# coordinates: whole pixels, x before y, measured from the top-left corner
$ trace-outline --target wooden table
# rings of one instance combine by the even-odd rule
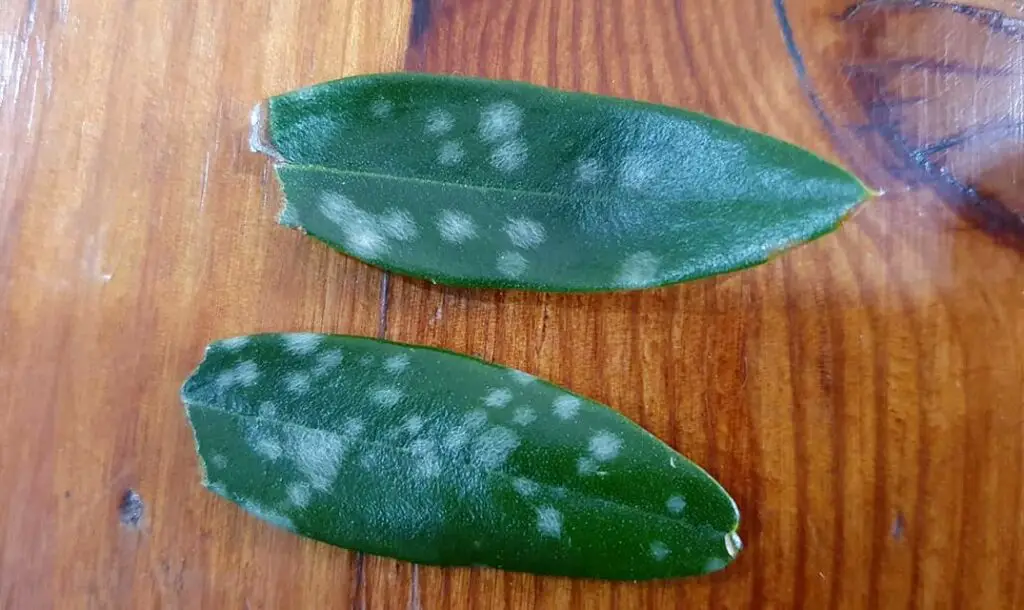
[[[1024,59],[1019,2],[979,0],[973,10],[931,2],[902,3],[807,0],[510,0],[245,0],[6,0],[0,11],[0,608],[24,609],[623,608],[1024,608],[1024,132]],[[834,234],[752,270],[671,288],[630,294],[578,296],[454,290],[383,274],[274,224],[279,194],[264,159],[247,151],[247,112],[263,96],[342,75],[402,69],[504,77],[688,106],[794,142],[849,166],[888,192]],[[735,565],[709,578],[643,584],[572,581],[475,569],[419,568],[303,540],[251,518],[200,487],[194,448],[176,391],[210,339],[234,333],[300,329],[361,334],[451,348],[536,373],[616,407],[710,470],[738,498],[746,549]],[[137,491],[145,512],[118,509],[128,489]]]

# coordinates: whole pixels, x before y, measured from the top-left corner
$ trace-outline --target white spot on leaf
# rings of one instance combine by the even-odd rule
[[[670,497],[666,502],[666,507],[669,512],[674,515],[680,515],[686,509],[686,500],[681,496],[676,495]]]
[[[459,164],[465,156],[465,151],[463,146],[459,141],[450,140],[442,143],[439,148],[437,159],[440,164],[446,166],[453,166]]]
[[[441,211],[437,219],[436,224],[440,235],[443,240],[449,243],[460,244],[477,236],[475,223],[469,215],[460,211],[446,209]]]
[[[531,497],[539,491],[540,487],[538,484],[530,479],[522,477],[518,477],[512,480],[513,487],[518,494],[525,497]]]
[[[418,415],[410,415],[403,423],[403,427],[405,431],[411,435],[416,435],[421,431],[424,425],[424,421],[422,417]]]
[[[530,374],[523,371],[516,370],[512,370],[509,374],[515,382],[521,385],[528,385],[536,381],[536,377]]]
[[[588,457],[581,457],[577,462],[577,473],[583,476],[588,476],[596,474],[598,471],[598,465],[596,461]]]
[[[671,553],[671,551],[665,543],[661,541],[653,541],[650,545],[650,553],[651,557],[660,562],[666,559]]]
[[[556,416],[565,421],[573,419],[577,414],[580,408],[582,402],[579,398],[572,396],[564,395],[557,398],[553,401],[553,411]]]
[[[302,482],[294,482],[289,484],[286,490],[287,495],[291,503],[297,507],[304,508],[308,506],[312,496],[312,489],[310,485]]]
[[[343,353],[339,350],[335,349],[324,352],[317,358],[317,362],[313,369],[315,376],[322,376],[328,373],[337,367],[343,361]]]
[[[554,538],[561,538],[563,519],[562,514],[556,509],[550,506],[537,508],[537,530],[542,536]]]
[[[505,232],[513,244],[516,248],[532,249],[543,243],[546,239],[546,232],[544,226],[540,223],[534,220],[523,217],[518,218],[509,218],[505,226]]]
[[[378,219],[372,214],[366,212],[359,208],[349,199],[342,195],[334,193],[326,193],[321,198],[321,211],[325,218],[334,224],[341,233],[343,246],[355,255],[366,258],[374,258],[388,249],[387,239],[383,233]]]
[[[292,372],[287,375],[285,381],[285,386],[287,391],[293,394],[302,394],[308,392],[311,386],[311,376],[307,373],[299,371],[300,372]]]
[[[389,408],[395,406],[404,396],[404,392],[395,387],[382,387],[374,390],[371,395],[373,402],[385,408]]]
[[[501,426],[495,426],[486,431],[474,440],[473,447],[473,460],[475,464],[485,470],[493,470],[502,466],[514,450],[518,447],[520,442],[516,433],[509,429]]]
[[[347,449],[347,440],[341,436],[327,432],[298,426],[289,426],[285,429],[286,435],[285,452],[316,489],[327,490],[336,478]]]
[[[605,172],[596,159],[590,158],[584,158],[577,163],[576,170],[576,177],[579,182],[583,184],[594,184],[602,177]]]
[[[323,339],[323,336],[315,333],[291,333],[280,335],[286,351],[294,355],[306,355],[312,353],[319,346]]]
[[[224,389],[228,389],[240,385],[244,387],[250,387],[255,384],[259,377],[260,373],[256,363],[250,360],[246,360],[219,374],[217,380],[217,385]]]
[[[228,463],[227,459],[224,455],[220,454],[216,454],[211,457],[211,464],[218,469],[222,469],[226,467]]]
[[[648,152],[628,154],[623,160],[619,168],[619,184],[622,188],[630,190],[641,190],[655,180],[659,171],[657,163],[658,156]]]
[[[283,452],[281,445],[276,439],[266,436],[254,437],[251,441],[253,451],[271,461],[275,461],[279,459]]]
[[[488,105],[482,112],[479,127],[479,136],[486,142],[493,143],[511,138],[519,131],[522,121],[522,110],[509,100]]]
[[[615,282],[621,287],[642,287],[653,283],[657,280],[660,263],[660,259],[650,252],[644,251],[630,255],[622,264]]]
[[[464,416],[464,425],[471,430],[476,430],[484,426],[488,420],[488,415],[483,409],[475,409]]]
[[[621,450],[622,442],[618,436],[608,431],[603,430],[598,432],[590,439],[589,448],[590,454],[595,460],[604,462],[616,458]]]
[[[392,114],[393,108],[393,103],[382,98],[373,102],[371,106],[371,112],[375,118],[387,118]]]
[[[381,217],[381,222],[384,233],[389,237],[401,241],[409,241],[415,239],[418,235],[418,228],[410,213],[405,210],[390,210]]]
[[[242,349],[250,342],[251,338],[248,336],[237,336],[235,337],[227,338],[220,341],[219,345],[225,349],[232,351],[236,351]]]
[[[493,167],[498,170],[505,173],[509,173],[521,168],[526,162],[528,157],[528,149],[525,143],[521,140],[511,140],[500,145],[493,150],[490,158],[490,162]]]
[[[428,114],[424,130],[427,135],[434,136],[444,135],[450,131],[454,126],[455,121],[453,115],[448,111],[441,109],[434,109]]]
[[[441,465],[434,442],[426,439],[417,439],[410,444],[410,450],[415,461],[415,471],[418,478],[425,479],[435,478],[440,475]]]
[[[277,408],[276,404],[270,401],[265,401],[259,405],[258,413],[259,417],[266,418],[274,418],[277,412]]]
[[[512,251],[503,252],[499,255],[496,266],[499,273],[505,276],[514,278],[522,275],[525,271],[528,265],[526,258],[520,253]]]
[[[526,426],[534,422],[538,418],[535,412],[532,408],[526,407],[521,407],[515,410],[513,418],[514,423],[521,426]]]
[[[504,408],[512,399],[512,394],[507,388],[498,388],[496,389],[492,389],[484,399],[485,404],[489,407],[496,408]]]
[[[391,373],[399,373],[405,370],[410,365],[410,359],[408,355],[404,354],[399,354],[388,357],[385,361],[385,369]]]
[[[446,434],[443,445],[446,450],[453,453],[457,452],[465,446],[469,439],[469,432],[465,427],[459,426],[451,430]]]

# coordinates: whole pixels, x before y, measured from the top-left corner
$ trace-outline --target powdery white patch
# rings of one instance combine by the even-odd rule
[[[362,366],[367,367],[374,365],[375,361],[372,355],[367,354],[362,356],[359,360],[359,364]]]
[[[444,438],[443,445],[444,449],[451,453],[456,453],[462,449],[467,443],[470,437],[469,432],[465,426],[459,426],[448,431]]]
[[[268,508],[250,499],[240,498],[236,500],[246,511],[260,519],[278,527],[291,531],[295,531],[296,527],[290,518],[277,511]]]
[[[513,251],[508,251],[499,254],[496,266],[499,273],[505,276],[514,278],[520,276],[525,272],[528,265],[527,259],[520,253]]]
[[[546,239],[546,231],[544,227],[540,222],[525,217],[509,218],[506,223],[504,231],[516,248],[532,249],[543,243]]]
[[[484,403],[489,407],[496,408],[504,408],[512,399],[512,394],[507,388],[497,388],[491,390],[484,399]]]
[[[521,426],[526,426],[534,422],[537,418],[537,414],[532,408],[526,407],[521,407],[515,410],[513,418],[514,423]]]
[[[283,451],[281,445],[277,440],[272,438],[263,437],[256,440],[252,446],[253,451],[271,461],[277,461],[281,456]]]
[[[287,352],[294,355],[306,355],[315,351],[322,341],[324,336],[314,333],[290,333],[281,335],[281,339]]]
[[[381,119],[391,116],[394,107],[392,102],[382,98],[381,98],[374,101],[371,106],[370,109],[374,117]]]
[[[454,166],[460,163],[465,158],[465,150],[463,146],[460,142],[453,140],[442,142],[438,150],[437,159],[438,163],[445,166]]]
[[[582,402],[579,398],[572,396],[564,395],[556,398],[553,402],[553,411],[556,417],[565,421],[575,418],[580,408]]]
[[[485,410],[480,409],[476,409],[471,411],[464,416],[464,425],[470,430],[477,430],[483,427],[488,422],[488,416]]]
[[[341,436],[320,430],[316,430],[297,426],[289,426],[285,429],[286,435],[285,448],[288,456],[293,460],[296,466],[316,489],[326,491],[336,479],[348,447],[346,439]]]
[[[401,241],[409,241],[415,239],[419,233],[418,227],[416,223],[409,212],[405,210],[390,210],[380,217],[380,219],[384,233],[389,237]]]
[[[430,479],[439,476],[441,469],[441,464],[434,441],[426,439],[417,439],[410,444],[410,451],[415,461],[415,473],[418,478],[423,479]]]
[[[589,452],[594,459],[602,462],[611,460],[617,457],[622,447],[622,441],[617,435],[605,430],[597,432],[590,440],[589,445]]]
[[[516,370],[512,370],[509,374],[512,379],[520,385],[528,385],[536,381],[536,377],[530,374],[523,371]]]
[[[341,350],[336,349],[323,352],[318,356],[316,364],[313,369],[314,375],[318,376],[323,376],[336,368],[343,361],[343,354]]]
[[[320,209],[325,218],[334,224],[341,235],[341,240],[344,246],[355,255],[367,258],[375,257],[386,251],[389,247],[380,222],[374,215],[366,212],[355,205],[349,198],[337,193],[325,193],[320,199]]]
[[[587,457],[580,457],[577,462],[577,473],[582,476],[590,476],[598,473],[598,464],[594,459]]]
[[[537,483],[530,479],[522,477],[515,477],[512,482],[513,487],[518,494],[525,497],[531,497],[539,491],[540,487]]]
[[[650,556],[657,561],[663,561],[671,554],[671,550],[663,541],[653,541],[649,547]]]
[[[385,408],[390,408],[396,405],[404,396],[404,392],[396,387],[390,386],[375,389],[371,395],[373,402]]]
[[[681,496],[676,495],[669,497],[666,501],[666,507],[669,512],[674,515],[678,515],[682,514],[686,507],[686,500]]]
[[[403,423],[403,427],[405,431],[411,435],[416,435],[421,431],[424,425],[424,421],[422,417],[418,415],[410,415]]]
[[[442,109],[433,109],[427,116],[424,130],[427,135],[434,136],[438,136],[443,135],[451,131],[454,126],[455,120],[451,113]]]
[[[226,467],[228,463],[227,459],[224,455],[220,454],[216,454],[211,457],[211,464],[218,469],[222,469]]]
[[[310,485],[302,482],[295,482],[288,485],[286,493],[291,503],[297,507],[302,508],[307,507],[312,497],[312,489]]]
[[[386,370],[391,373],[399,373],[405,370],[410,365],[410,357],[405,354],[397,354],[399,355],[394,355],[387,358],[384,365]]]
[[[277,412],[277,408],[276,404],[270,401],[265,401],[260,404],[258,409],[258,413],[259,417],[264,418],[274,418]]]
[[[624,287],[641,287],[657,281],[660,264],[660,259],[648,250],[631,254],[621,265],[616,280],[617,285]]]
[[[217,385],[223,389],[228,389],[237,386],[250,387],[255,384],[261,374],[258,368],[254,361],[248,360],[238,363],[233,367],[219,374],[216,381]]]
[[[311,384],[311,377],[309,373],[298,371],[287,374],[285,378],[285,387],[288,392],[294,394],[303,394],[309,391]]]
[[[360,455],[359,459],[359,463],[362,468],[368,471],[374,472],[381,469],[383,460],[380,452],[376,450],[367,450]]]
[[[635,191],[643,189],[656,179],[660,170],[657,161],[658,156],[645,151],[645,153],[630,153],[624,157],[619,167],[618,178],[619,184],[622,188]]]
[[[362,420],[358,418],[353,417],[346,420],[342,427],[342,433],[349,439],[353,439],[361,435],[365,428],[365,426]]]
[[[436,220],[436,225],[440,235],[443,240],[449,243],[460,244],[477,237],[477,232],[474,220],[467,214],[460,211],[447,209],[441,211]]]
[[[479,135],[486,142],[493,143],[511,138],[518,132],[521,126],[523,113],[521,108],[509,101],[503,101],[490,104],[482,111],[478,129]]]
[[[296,207],[289,204],[286,199],[277,216],[277,221],[280,225],[293,228],[300,226],[302,222],[299,211]]]
[[[541,507],[536,510],[537,518],[537,530],[543,537],[557,538],[561,537],[563,522],[562,514],[556,509],[550,506]]]
[[[519,169],[524,166],[528,158],[528,148],[525,142],[517,139],[506,142],[500,145],[493,150],[490,157],[490,163],[496,169],[504,173],[509,173]]]
[[[496,426],[487,430],[473,441],[473,463],[483,469],[489,471],[501,467],[515,449],[519,446],[520,442],[518,435],[508,428],[501,426]]]
[[[583,184],[594,184],[604,175],[605,171],[597,160],[593,158],[585,158],[579,160],[576,166],[576,177],[577,181]]]
[[[736,531],[726,534],[724,542],[727,551],[732,558],[735,558],[743,548],[742,541]]]
[[[224,339],[218,342],[220,346],[227,350],[236,351],[245,347],[252,339],[248,336],[238,336]]]

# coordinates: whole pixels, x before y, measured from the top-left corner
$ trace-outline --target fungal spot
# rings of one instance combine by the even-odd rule
[[[590,476],[596,474],[598,471],[598,465],[596,461],[588,457],[580,457],[577,462],[577,471],[580,476]]]
[[[250,387],[255,384],[259,377],[259,370],[255,362],[248,360],[239,363],[233,367],[221,373],[218,377],[216,382],[219,387],[223,389],[228,389],[240,385],[246,387]]]
[[[576,177],[578,182],[589,185],[597,182],[603,175],[604,171],[597,160],[592,158],[586,158],[581,160],[577,163],[576,170]]]
[[[522,110],[516,105],[509,101],[503,101],[490,104],[482,112],[479,127],[479,137],[488,143],[495,143],[512,137],[519,131],[522,121]]]
[[[463,212],[454,210],[447,209],[441,211],[437,218],[436,223],[441,239],[449,243],[460,244],[476,237],[477,233],[475,223],[469,215]]]
[[[428,114],[424,130],[427,135],[434,136],[439,136],[448,133],[454,126],[455,121],[453,115],[448,111],[441,109],[434,109]]]
[[[707,561],[704,566],[704,572],[707,573],[718,571],[726,567],[727,563],[723,559],[718,557],[714,557]]]
[[[516,433],[509,429],[501,426],[495,426],[486,431],[473,441],[473,462],[485,470],[490,471],[502,466],[514,450],[518,447],[520,442]]]
[[[293,372],[286,375],[285,386],[287,391],[293,394],[302,394],[308,392],[311,386],[311,378],[309,374],[304,372]]]
[[[622,188],[630,190],[640,190],[647,186],[657,177],[658,169],[654,162],[657,156],[647,152],[642,153],[631,153],[624,158],[619,168],[619,184]]]
[[[387,239],[381,230],[380,224],[373,214],[369,214],[356,206],[351,200],[344,196],[336,193],[326,193],[321,198],[320,210],[324,217],[332,223],[341,233],[341,240],[346,249],[357,256],[368,258],[374,258],[388,249]]]
[[[375,362],[373,357],[367,354],[362,356],[359,361],[359,365],[366,367],[372,366]]]
[[[674,515],[678,515],[682,514],[686,507],[686,502],[683,497],[677,495],[669,497],[666,503],[666,507],[669,512]]]
[[[505,173],[509,173],[520,168],[526,163],[528,156],[528,149],[525,143],[521,140],[511,140],[500,145],[493,150],[490,157],[490,162],[493,167],[498,170]]]
[[[671,553],[671,551],[665,543],[660,541],[653,541],[650,545],[650,555],[657,561],[664,561]]]
[[[543,536],[553,538],[561,538],[563,516],[555,507],[545,506],[537,509],[537,530]]]
[[[286,453],[294,462],[296,466],[316,489],[327,491],[337,476],[347,448],[346,438],[323,431],[295,426],[289,426],[286,430]]]
[[[215,468],[222,469],[226,467],[228,463],[227,459],[224,455],[220,454],[216,454],[211,457],[211,463]]]
[[[530,374],[523,371],[516,370],[512,370],[509,374],[515,382],[521,385],[528,385],[536,381],[536,377]]]
[[[513,418],[514,423],[521,426],[526,426],[532,423],[537,419],[537,415],[533,409],[526,407],[521,407],[515,410]]]
[[[403,423],[404,430],[411,435],[416,435],[421,431],[424,425],[424,421],[422,417],[418,415],[410,415]]]
[[[236,351],[245,347],[251,340],[249,336],[238,336],[234,337],[228,338],[219,341],[219,345],[225,349],[232,351]]]
[[[281,335],[281,339],[284,344],[285,350],[291,354],[299,356],[310,354],[318,347],[323,339],[322,335],[311,333],[289,333]]]
[[[403,398],[404,393],[396,387],[384,387],[374,390],[371,396],[373,401],[377,404],[385,408],[390,408],[394,406]]]
[[[657,280],[660,263],[660,259],[647,250],[630,255],[622,264],[615,282],[621,287],[640,287],[648,285]]]
[[[365,427],[361,419],[357,418],[348,418],[342,428],[343,434],[350,439],[353,439],[358,436],[363,432]]]
[[[464,427],[460,426],[451,430],[446,434],[443,445],[446,450],[453,453],[458,452],[469,441],[469,431]]]
[[[616,434],[603,430],[598,432],[590,439],[589,448],[590,454],[595,460],[603,462],[611,460],[617,457],[620,451],[622,444],[621,440]]]
[[[433,441],[425,439],[417,439],[410,444],[410,451],[416,462],[415,469],[417,477],[423,479],[436,478],[440,473],[441,467],[440,460],[436,452]]]
[[[522,477],[518,477],[512,480],[513,487],[518,494],[524,497],[531,497],[539,491],[540,487],[537,483],[527,478]]]
[[[724,541],[726,549],[731,558],[735,558],[743,548],[742,541],[736,531],[726,534]]]
[[[440,164],[446,166],[453,166],[459,164],[465,156],[465,150],[461,143],[457,141],[449,140],[442,143],[439,148],[437,159]]]
[[[386,370],[391,373],[399,373],[405,370],[410,365],[410,359],[408,355],[404,354],[397,355],[394,355],[387,358],[384,365]]]
[[[312,490],[309,484],[299,482],[294,482],[287,487],[286,492],[291,503],[297,507],[302,508],[307,507],[312,495]]]
[[[343,361],[343,353],[339,350],[331,350],[323,353],[317,358],[317,362],[313,370],[314,374],[319,377],[328,373],[337,367]]]
[[[259,455],[271,461],[276,461],[281,457],[283,450],[280,443],[271,428],[267,427],[264,423],[257,420],[253,423],[249,424],[246,429],[246,439],[247,443],[252,450]]]
[[[382,98],[373,102],[371,106],[371,112],[375,118],[387,118],[392,114],[393,108],[393,103]]]
[[[475,409],[464,416],[464,425],[471,430],[476,430],[484,426],[488,420],[488,415],[483,409]]]
[[[543,243],[546,239],[546,232],[544,226],[540,223],[534,220],[523,217],[518,218],[509,218],[505,226],[505,232],[515,247],[526,249],[532,249]]]
[[[582,402],[579,398],[572,396],[564,395],[556,398],[553,402],[553,411],[556,417],[565,421],[575,418],[580,408]]]
[[[496,408],[504,408],[512,399],[512,394],[508,389],[502,388],[498,388],[496,389],[492,389],[484,399],[485,404],[489,407]]]
[[[261,403],[258,409],[258,413],[259,417],[264,418],[274,418],[277,412],[277,406],[273,402],[269,401],[265,401]]]
[[[249,499],[240,499],[239,503],[246,511],[260,519],[269,523],[277,527],[291,531],[295,531],[295,526],[291,519],[284,515],[276,511],[267,508]]]
[[[401,241],[409,241],[418,237],[418,228],[410,213],[405,210],[390,210],[384,214],[381,218],[382,227],[384,232],[388,237]]]
[[[526,258],[520,253],[512,251],[503,252],[499,255],[496,266],[499,273],[505,276],[514,278],[522,275],[525,271],[528,265]]]
[[[118,514],[120,522],[124,525],[133,528],[138,528],[142,521],[144,514],[145,507],[141,497],[135,490],[129,488],[123,493],[118,506]]]

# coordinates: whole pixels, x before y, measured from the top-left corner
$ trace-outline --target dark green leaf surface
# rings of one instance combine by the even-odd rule
[[[523,373],[444,351],[355,337],[308,334],[242,336],[212,343],[203,362],[182,387],[182,396],[195,434],[206,486],[261,518],[299,534],[350,549],[427,564],[490,566],[514,571],[610,579],[648,579],[700,574],[723,569],[740,551],[737,508],[731,498],[707,473],[613,410]]]
[[[763,262],[776,252],[833,230],[869,193],[854,176],[800,148],[702,115],[674,108],[587,94],[565,92],[521,83],[417,74],[382,74],[333,81],[272,98],[264,110],[270,122],[254,121],[254,147],[274,155],[287,202],[280,220],[364,261],[403,274],[455,285],[562,291],[604,291],[646,288],[734,270]]]

